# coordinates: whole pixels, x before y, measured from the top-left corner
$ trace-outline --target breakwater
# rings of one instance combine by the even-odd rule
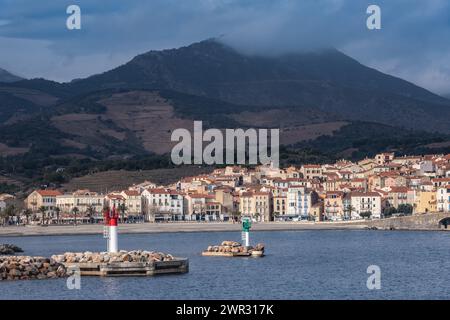
[[[116,253],[101,252],[99,253],[88,252],[81,253],[67,252],[63,254],[59,255],[53,255],[51,258],[60,263],[103,263],[126,262],[145,262],[168,261],[174,260],[174,257],[172,255],[159,252],[140,250],[128,251],[122,250]]]
[[[63,264],[70,270],[78,270],[81,276],[150,276],[162,274],[187,273],[189,269],[189,261],[185,258],[178,258],[166,253],[141,250],[127,251],[122,251],[115,253],[104,252],[96,253],[91,252],[77,253],[68,252],[61,255],[53,255],[52,259]]]
[[[0,247],[0,255],[12,255],[16,253],[20,253],[24,251],[19,247],[15,245],[9,244],[1,244]]]
[[[67,275],[67,270],[64,265],[55,261],[54,259],[42,257],[20,256],[5,256],[0,258],[0,280],[20,280],[43,279],[50,279],[64,277]]]
[[[223,241],[220,245],[208,246],[207,250],[202,253],[202,255],[207,256],[248,256],[252,255],[255,256],[263,256],[264,254],[265,246],[262,244],[257,244],[255,247],[251,246],[247,247],[238,242],[234,241]]]

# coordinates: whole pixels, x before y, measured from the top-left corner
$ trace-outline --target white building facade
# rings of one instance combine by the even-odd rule
[[[184,220],[183,195],[172,190],[158,189],[146,189],[141,193],[142,199],[143,209],[148,221],[154,221],[162,219],[179,220]]]
[[[443,212],[450,212],[450,184],[446,186],[438,187],[436,192],[437,206],[438,211]]]
[[[375,192],[359,193],[353,192],[355,193],[351,193],[351,219],[360,219],[362,218],[360,214],[370,212],[370,217],[377,219],[381,218],[382,208],[382,204],[381,195]]]
[[[299,216],[303,218],[307,218],[310,214],[310,211],[317,198],[317,194],[309,189],[305,187],[301,186],[292,186],[288,188],[287,195],[287,201],[288,205],[287,214],[290,216]]]

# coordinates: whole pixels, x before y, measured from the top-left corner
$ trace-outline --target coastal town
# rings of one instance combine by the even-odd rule
[[[227,222],[237,221],[244,216],[258,222],[279,221],[327,221],[331,222],[368,219],[380,219],[394,216],[415,215],[437,212],[450,212],[450,155],[397,156],[393,153],[383,153],[357,162],[341,160],[333,164],[305,164],[299,167],[275,168],[269,165],[250,168],[239,166],[230,166],[215,169],[209,174],[187,177],[169,185],[158,185],[149,181],[131,185],[125,190],[119,190],[103,194],[86,190],[70,192],[54,189],[33,190],[23,201],[23,209],[11,204],[18,201],[13,195],[5,194],[0,195],[0,215],[3,224],[13,225],[90,224],[103,223],[103,213],[106,208],[114,208],[118,211],[120,223],[161,222]]]

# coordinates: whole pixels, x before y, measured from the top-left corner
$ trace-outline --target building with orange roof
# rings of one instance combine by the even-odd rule
[[[323,177],[323,170],[321,165],[311,164],[306,164],[301,167],[300,172],[302,174],[303,178],[308,180],[313,178],[322,179]]]
[[[147,221],[156,222],[156,221],[169,220],[185,220],[184,211],[184,196],[179,192],[169,189],[156,188],[152,189],[146,189],[141,193],[142,205],[142,210]]]
[[[395,186],[388,188],[391,190],[387,191],[386,205],[390,207],[399,208],[399,206],[404,205],[409,205],[414,206],[415,198],[415,191],[407,187],[401,187]]]
[[[56,207],[56,196],[63,194],[57,190],[45,189],[47,190],[36,190],[29,194],[25,201],[25,207],[33,212],[38,212],[39,208],[44,207],[48,211],[53,211]]]
[[[186,220],[207,221],[214,221],[222,219],[222,207],[220,203],[216,201],[214,194],[208,194],[192,193],[188,194],[184,197],[185,215]]]
[[[383,165],[389,163],[394,160],[395,156],[395,153],[391,152],[384,152],[386,153],[381,153],[376,155],[375,157],[375,161],[376,161],[378,165]]]
[[[280,216],[284,216],[287,215],[288,204],[287,203],[287,194],[286,192],[275,195],[273,195],[273,214],[275,218]]]
[[[361,219],[366,214],[370,214],[370,217],[377,219],[381,217],[382,209],[382,198],[380,194],[376,192],[352,192],[348,195],[351,202],[344,209],[350,213],[351,219]]]
[[[59,209],[61,214],[71,214],[74,209],[77,208],[78,212],[82,215],[88,212],[92,213],[93,215],[97,214],[101,214],[104,206],[104,202],[105,198],[104,195],[85,189],[81,190],[78,190],[72,193],[68,193],[56,196],[56,205]]]
[[[142,206],[142,200],[141,193],[137,190],[125,190],[120,193],[123,197],[124,197],[126,210],[127,215],[139,216],[143,213]]]
[[[323,211],[325,220],[337,221],[344,220],[344,216],[345,212],[344,207],[344,199],[345,193],[341,191],[329,191],[325,193],[325,198],[323,204]]]
[[[446,186],[450,184],[450,177],[446,177],[444,178],[437,178],[431,179],[431,181],[433,184],[435,188],[440,188],[438,187]]]
[[[272,192],[257,192],[251,191],[249,192],[244,192],[240,195],[239,200],[239,210],[242,216],[249,216],[258,221],[273,221],[272,208]]]
[[[349,183],[350,183],[351,187],[359,189],[363,189],[364,191],[368,191],[368,183],[366,178],[354,178],[352,179],[351,179]]]
[[[118,208],[125,204],[125,198],[118,192],[111,192],[105,196],[105,206],[106,206],[110,208]]]

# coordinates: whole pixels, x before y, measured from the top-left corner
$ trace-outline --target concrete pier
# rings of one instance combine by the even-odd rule
[[[122,262],[100,263],[64,263],[65,267],[70,270],[79,269],[81,276],[150,276],[168,274],[178,274],[187,273],[189,270],[189,261],[185,258],[175,258],[170,261],[135,262]]]
[[[188,273],[189,269],[189,261],[187,258],[173,257],[172,255],[159,252],[141,250],[127,251],[122,250],[116,253],[105,252],[97,253],[89,252],[79,253],[67,252],[62,255],[57,255],[51,256],[54,260],[63,264],[70,272],[79,272],[81,276],[150,276],[164,274]]]

